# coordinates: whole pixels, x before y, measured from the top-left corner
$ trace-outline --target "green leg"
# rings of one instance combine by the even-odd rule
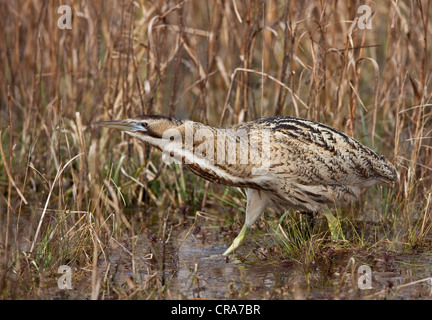
[[[345,240],[340,223],[340,222],[331,212],[327,211],[322,214],[326,217],[331,234],[331,237],[333,241],[337,241],[337,240],[341,239]]]
[[[223,254],[225,256],[229,255],[232,252],[243,242],[247,231],[249,229],[247,225],[245,223],[237,237],[234,240],[232,244]]]

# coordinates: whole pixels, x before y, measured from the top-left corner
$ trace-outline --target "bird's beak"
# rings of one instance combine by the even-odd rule
[[[126,119],[122,120],[103,121],[95,123],[96,126],[100,126],[104,127],[117,129],[128,132],[145,131],[145,130],[141,124],[141,123],[135,120],[131,119]]]

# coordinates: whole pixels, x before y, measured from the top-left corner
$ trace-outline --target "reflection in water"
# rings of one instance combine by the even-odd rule
[[[147,234],[138,236],[135,247],[135,257],[132,269],[119,268],[116,277],[118,283],[122,281],[122,275],[138,274],[143,283],[156,273],[166,286],[166,298],[177,299],[203,298],[208,299],[339,299],[414,298],[431,298],[431,283],[427,281],[414,282],[432,276],[432,255],[425,255],[376,258],[371,259],[371,274],[372,290],[360,290],[357,283],[359,276],[351,264],[355,259],[348,255],[334,259],[331,264],[317,264],[305,266],[297,262],[277,259],[277,257],[263,261],[257,259],[252,241],[243,245],[238,251],[235,258],[231,257],[227,258],[221,255],[232,240],[222,238],[218,228],[210,228],[197,234],[183,230],[173,229],[164,251],[161,239],[152,245]],[[128,254],[125,248],[119,245],[108,254],[111,265],[125,264],[128,258]],[[359,267],[360,263],[356,261],[355,268]]]

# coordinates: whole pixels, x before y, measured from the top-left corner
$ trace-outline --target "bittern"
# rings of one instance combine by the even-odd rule
[[[214,128],[198,122],[186,121],[158,115],[145,115],[129,119],[99,122],[98,125],[122,130],[128,134],[163,151],[165,158],[179,161],[194,173],[207,180],[225,185],[247,188],[247,198],[245,222],[240,232],[224,255],[230,254],[242,243],[248,230],[260,216],[267,207],[272,207],[278,211],[283,211],[289,208],[314,214],[340,206],[349,206],[359,198],[360,189],[378,184],[395,182],[398,175],[393,165],[383,156],[379,155],[353,138],[335,129],[323,124],[305,119],[289,117],[269,117],[225,128]]]

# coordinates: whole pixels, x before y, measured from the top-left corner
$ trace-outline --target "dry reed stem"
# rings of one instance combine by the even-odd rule
[[[66,163],[63,167],[61,165],[52,184],[46,200],[44,208],[40,218],[39,223],[34,236],[32,244],[29,251],[32,254],[35,244],[37,241],[42,224],[49,202],[51,196],[54,188],[58,179],[66,168],[77,158],[83,155],[84,155],[84,153],[80,153],[75,156],[67,162]]]
[[[2,144],[0,142],[0,153],[4,168],[5,168],[8,178],[10,182],[13,186],[23,202],[26,204],[28,204],[27,200],[26,199],[20,190],[12,176],[9,166],[7,164],[6,157],[5,157]],[[2,135],[3,130],[1,128],[0,130],[0,138]]]
[[[273,81],[287,90],[294,97],[293,102],[296,106],[296,101],[294,100],[296,99],[307,109],[309,109],[308,105],[296,94],[286,85],[274,77],[265,73],[258,71],[249,69],[241,68],[236,68],[231,76],[232,81],[231,82],[230,88],[227,95],[220,119],[219,124],[221,126],[223,122],[226,111],[228,108],[229,100],[232,89],[237,72],[242,71],[240,72],[252,73],[260,75]]]

